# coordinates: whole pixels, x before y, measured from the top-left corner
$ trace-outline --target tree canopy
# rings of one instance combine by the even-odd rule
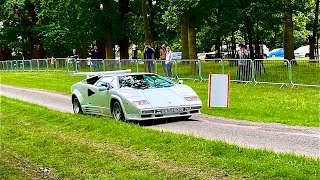
[[[83,0],[0,0],[0,45],[1,49],[0,60],[13,59],[27,59],[44,58],[52,56],[57,57],[66,57],[71,55],[71,49],[75,48],[79,51],[80,57],[85,58],[88,54],[90,47],[94,44],[98,45],[101,50],[101,58],[115,58],[115,55],[125,59],[131,58],[130,47],[136,43],[141,50],[147,43],[157,48],[162,44],[170,45],[174,51],[182,51],[184,59],[195,59],[197,52],[217,51],[219,55],[223,45],[228,45],[232,51],[230,55],[234,56],[235,44],[248,44],[253,58],[259,58],[259,48],[253,49],[254,45],[265,44],[271,49],[284,47],[290,59],[294,49],[310,43],[314,44],[316,35],[319,39],[319,28],[317,7],[319,0],[231,0],[165,0],[93,0],[89,1]],[[114,46],[120,46],[120,53],[116,54]]]

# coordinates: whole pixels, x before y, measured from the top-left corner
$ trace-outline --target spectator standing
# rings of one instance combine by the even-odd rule
[[[163,44],[160,49],[160,58],[162,65],[165,77],[166,76],[168,75],[166,70],[167,70],[165,62],[166,58],[166,46],[167,45]]]
[[[72,52],[72,56],[71,56],[73,64],[74,70],[76,73],[78,70],[78,66],[77,61],[79,57],[76,49],[73,49]]]
[[[138,45],[134,44],[132,46],[133,55],[133,59],[138,59]]]
[[[170,78],[172,78],[172,69],[171,71],[172,67],[173,59],[173,55],[170,47],[168,45],[166,48],[166,58],[165,65],[167,74],[166,76]]]
[[[246,50],[246,46],[243,44],[239,44],[240,48],[238,52],[237,52],[239,60],[238,61],[237,80],[238,79],[240,81],[244,81],[248,80],[249,73],[248,73],[247,60],[244,59],[247,59],[248,55],[248,51]]]
[[[154,58],[152,58],[154,51],[154,50],[150,45],[146,45],[145,48],[144,52],[145,52],[147,66],[147,70],[149,73],[153,73],[154,71],[154,66],[153,68],[154,63],[152,59]]]
[[[99,52],[97,46],[95,45],[90,51],[91,61],[93,64],[95,72],[96,70],[97,72],[100,68],[100,64],[98,60],[97,61],[99,54],[98,54]]]

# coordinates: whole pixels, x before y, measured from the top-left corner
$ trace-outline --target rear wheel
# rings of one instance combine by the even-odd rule
[[[83,112],[79,101],[77,97],[74,97],[72,101],[74,114],[83,114]]]
[[[125,121],[123,120],[125,120],[122,108],[119,102],[117,101],[116,101],[113,103],[112,114],[114,118],[114,119],[119,120]]]

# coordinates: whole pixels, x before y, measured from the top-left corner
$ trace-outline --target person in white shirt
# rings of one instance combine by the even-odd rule
[[[167,46],[166,49],[166,58],[165,65],[166,63],[165,69],[166,67],[166,72],[165,76],[170,77],[171,79],[172,75],[172,69],[171,71],[172,67],[173,59],[173,54],[172,54],[170,46]]]

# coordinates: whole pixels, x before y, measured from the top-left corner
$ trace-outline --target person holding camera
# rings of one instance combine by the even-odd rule
[[[146,59],[147,66],[147,70],[149,73],[153,73],[154,71],[154,64],[153,59],[152,57],[155,50],[149,45],[146,45],[144,50]]]
[[[98,49],[96,45],[94,45],[94,46],[90,51],[91,61],[94,67],[94,70],[97,71],[100,69],[100,62],[97,60],[99,55],[98,53],[99,53]]]

